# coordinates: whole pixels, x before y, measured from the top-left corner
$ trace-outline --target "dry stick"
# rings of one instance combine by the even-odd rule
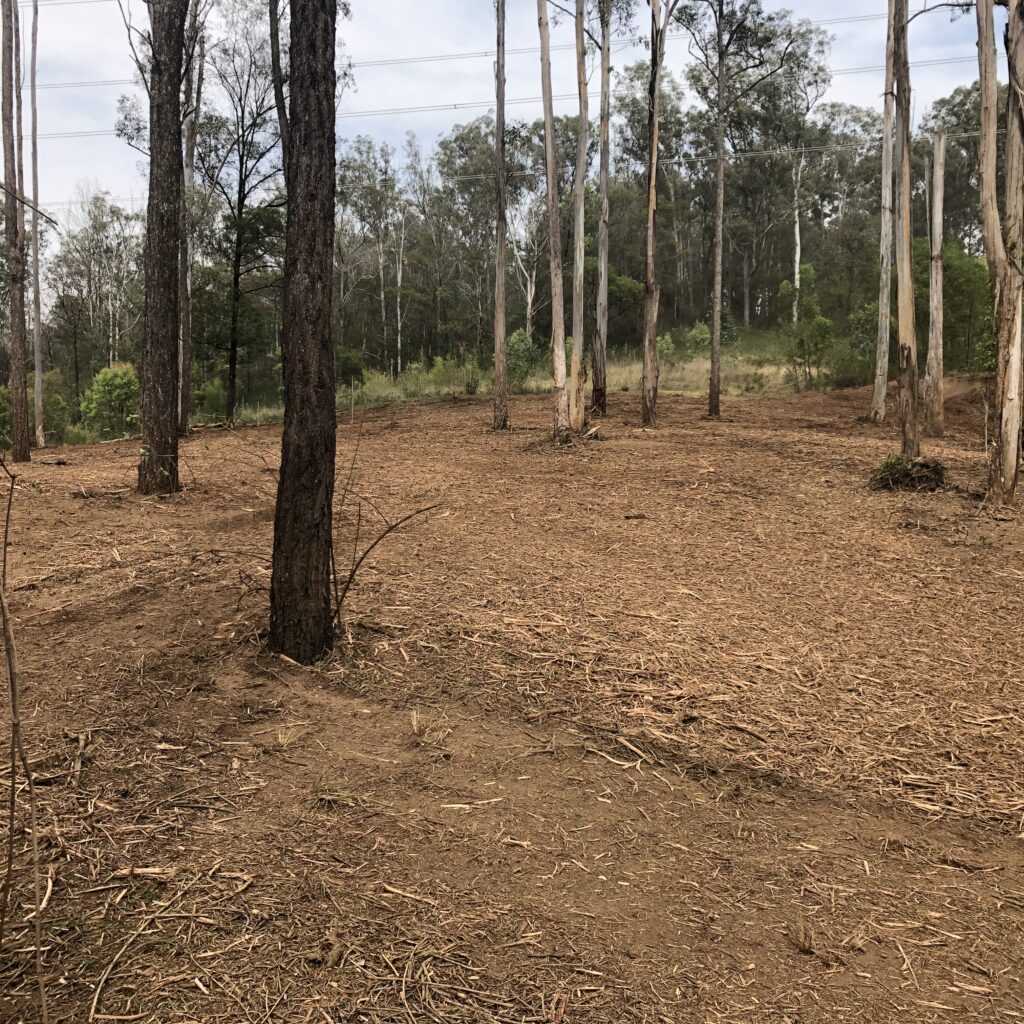
[[[414,511],[387,526],[365,550],[353,564],[348,577],[342,589],[338,605],[339,609],[349,590],[361,565],[373,550],[390,534],[412,519],[429,512],[439,507],[439,502],[430,506]]]
[[[95,1019],[100,998],[105,984],[114,968],[135,939],[154,921],[182,899],[187,892],[202,876],[198,875],[190,881],[170,900],[157,910],[146,916],[142,922],[128,937],[108,964],[96,984],[88,1018],[90,1022]]]
[[[7,550],[11,508],[16,477],[0,457],[0,467],[7,476],[10,484],[3,539],[4,549],[2,578],[0,582],[0,610],[4,639],[6,665],[9,685],[11,724],[11,793],[7,867],[2,900],[4,922],[9,903],[13,864],[15,785],[16,764],[19,759],[25,775],[29,798],[34,895],[35,904],[33,917],[35,944],[35,962],[39,987],[41,1020],[43,1024],[50,1024],[42,959],[42,891],[39,854],[37,804],[32,769],[26,754],[20,724],[18,661],[12,622],[6,595],[6,578]]]
[[[361,421],[347,479],[342,492],[341,503],[338,510],[339,514],[344,508],[347,497],[350,492],[360,447],[365,420]],[[340,621],[341,601],[338,585],[338,576],[333,535],[332,529],[331,548],[332,578],[335,600],[334,622]]]

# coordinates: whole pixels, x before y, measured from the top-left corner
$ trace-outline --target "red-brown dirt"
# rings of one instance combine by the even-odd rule
[[[10,540],[10,590],[23,668],[24,728],[39,782],[43,867],[49,879],[43,930],[52,1021],[231,1022],[698,1022],[702,1023],[1005,1021],[1024,1020],[1024,642],[1024,528],[1014,515],[988,511],[976,497],[984,476],[979,404],[969,392],[949,403],[950,436],[925,448],[945,461],[955,490],[920,495],[871,492],[865,482],[895,443],[895,431],[858,422],[868,398],[857,392],[730,402],[722,422],[703,420],[700,401],[663,396],[659,430],[638,430],[634,395],[616,395],[601,440],[559,449],[547,442],[548,400],[513,400],[513,434],[493,435],[485,401],[402,407],[366,415],[351,495],[338,517],[338,563],[348,565],[358,513],[364,542],[376,529],[375,506],[391,517],[440,501],[373,552],[350,595],[335,656],[310,670],[264,651],[277,430],[199,431],[184,445],[183,494],[146,500],[131,492],[136,442],[47,451],[19,472]],[[24,793],[20,793],[12,926],[0,964],[0,1020],[38,1022]],[[345,417],[338,432],[343,477],[360,433]]]

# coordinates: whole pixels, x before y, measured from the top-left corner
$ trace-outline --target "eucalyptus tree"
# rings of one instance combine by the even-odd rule
[[[716,190],[715,194],[711,342],[711,368],[709,388],[709,416],[720,416],[720,361],[723,301],[723,264],[725,233],[726,127],[728,111],[748,98],[766,82],[787,69],[791,52],[800,37],[801,29],[791,21],[787,12],[766,12],[760,0],[686,0],[678,12],[678,20],[689,36],[691,54],[695,60],[688,77],[692,88],[714,118]]]
[[[506,332],[507,186],[505,107],[505,0],[495,0],[497,48],[497,58],[495,66],[496,90],[495,152],[496,170],[496,200],[495,285],[494,308],[494,402],[492,427],[496,430],[507,430],[510,426],[508,408],[506,351]]]

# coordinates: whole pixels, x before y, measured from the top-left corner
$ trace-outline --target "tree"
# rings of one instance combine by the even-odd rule
[[[496,165],[497,210],[496,217],[494,331],[494,395],[493,430],[509,430],[506,354],[506,320],[507,192],[505,124],[505,0],[495,0],[497,32],[495,151]]]
[[[1018,87],[1008,89],[1005,153],[1005,202],[1001,218],[997,196],[997,110],[996,48],[991,0],[981,0],[976,5],[981,106],[979,162],[983,240],[995,297],[996,348],[995,425],[987,498],[995,504],[1013,504],[1018,476],[1021,422],[1022,332],[1022,288],[1024,284],[1020,260],[1024,245],[1024,111]],[[1024,73],[1024,3],[1020,0],[1009,0],[1005,44],[1010,83],[1016,83]]]
[[[597,0],[601,37],[600,102],[599,139],[600,143],[599,186],[598,259],[598,285],[593,359],[592,408],[595,415],[607,415],[607,348],[608,314],[609,238],[610,113],[611,28],[613,0]]]
[[[723,301],[723,263],[725,219],[726,133],[727,112],[784,69],[799,32],[789,21],[787,12],[769,13],[764,11],[760,0],[689,0],[680,10],[680,21],[691,39],[691,54],[697,59],[689,77],[699,96],[715,117],[715,188],[711,344],[711,367],[709,391],[709,416],[720,416],[720,360]]]
[[[237,406],[241,311],[248,277],[268,268],[271,247],[277,232],[268,229],[276,219],[279,203],[276,191],[269,187],[277,180],[278,168],[273,158],[280,140],[275,110],[269,44],[261,23],[251,18],[245,6],[231,9],[227,37],[215,48],[211,63],[221,93],[227,100],[227,114],[211,112],[201,122],[197,155],[203,176],[225,205],[224,231],[231,271],[231,296],[227,377],[227,418],[233,420]],[[265,287],[261,279],[255,287]]]
[[[537,0],[538,20],[541,49],[541,67],[544,120],[545,175],[547,195],[552,324],[551,338],[555,412],[554,435],[557,441],[565,443],[572,439],[566,385],[564,305],[561,252],[561,236],[558,189],[556,180],[554,122],[550,64],[550,34],[546,6],[547,0]]]
[[[943,384],[943,282],[944,278],[943,251],[944,242],[943,219],[946,136],[942,131],[934,136],[930,200],[931,210],[929,240],[929,339],[924,390],[926,426],[931,435],[942,437],[944,431]]]
[[[651,13],[651,55],[648,97],[647,215],[646,222],[644,330],[643,335],[643,372],[641,390],[641,421],[644,426],[657,424],[656,410],[659,371],[657,348],[657,328],[660,293],[656,282],[655,267],[658,157],[659,147],[659,107],[661,74],[667,30],[680,0],[666,0],[663,13],[660,0],[648,0]]]
[[[910,461],[920,456],[918,375],[912,264],[910,96],[909,62],[907,42],[908,18],[908,0],[896,0],[894,37],[896,102],[895,128],[896,132],[895,166],[896,190],[895,215],[898,328],[899,400],[902,456]]]
[[[333,647],[334,631],[331,599],[336,422],[334,360],[331,337],[335,180],[335,47],[337,0],[292,0],[290,28],[287,211],[282,338],[285,408],[281,464],[275,513],[270,607],[270,647],[305,665],[319,660]]]
[[[895,103],[895,7],[897,0],[889,0],[886,51],[885,90],[883,106],[881,196],[878,321],[875,374],[870,415],[873,422],[880,423],[885,419],[885,400],[888,377],[890,332],[893,231],[893,162]]]
[[[149,183],[144,264],[145,288],[141,398],[142,451],[138,469],[138,489],[142,494],[169,493],[179,490],[178,457],[178,420],[179,274],[182,186],[181,94],[185,23],[189,0],[149,0],[151,31],[151,61],[149,83]]]
[[[575,29],[576,64],[579,105],[575,173],[573,188],[573,240],[572,346],[571,357],[569,403],[570,426],[575,433],[582,433],[585,421],[585,379],[583,357],[585,325],[584,308],[585,204],[589,132],[588,87],[586,71],[585,0],[576,0],[574,23]]]
[[[5,189],[4,206],[4,220],[7,245],[7,273],[10,327],[10,391],[12,407],[11,456],[14,462],[29,461],[30,448],[25,367],[26,355],[24,223],[19,207],[21,203],[15,141],[14,93],[20,86],[20,80],[15,75],[14,23],[17,15],[17,0],[4,0],[2,20],[2,109]]]
[[[32,233],[33,329],[35,441],[38,448],[46,447],[43,408],[43,367],[40,271],[39,192],[38,151],[37,67],[38,35],[38,0],[33,0],[32,13],[30,69],[32,209],[31,229]]]

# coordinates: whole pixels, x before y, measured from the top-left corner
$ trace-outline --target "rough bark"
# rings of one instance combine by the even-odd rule
[[[333,647],[332,570],[332,514],[335,468],[335,386],[331,326],[333,275],[335,174],[335,66],[336,0],[292,0],[290,31],[288,203],[284,273],[282,348],[285,402],[281,465],[275,515],[270,608],[270,646],[302,664],[313,663]]]
[[[595,334],[593,348],[592,410],[597,415],[605,416],[607,412],[607,339],[608,317],[609,243],[610,110],[610,92],[611,0],[599,0],[599,14],[601,29],[601,47],[599,149],[598,279]]]
[[[143,346],[140,403],[142,434],[141,456],[138,468],[138,489],[142,494],[169,493],[179,490],[178,457],[178,417],[179,273],[182,189],[181,93],[185,22],[189,0],[152,0],[149,4],[152,45],[149,90],[150,159],[144,267],[145,289],[143,321]]]
[[[896,0],[895,54],[896,106],[896,138],[895,173],[897,185],[896,200],[896,249],[897,283],[899,392],[902,455],[908,460],[920,457],[918,373],[916,345],[912,258],[911,192],[910,89],[907,38],[907,0]]]
[[[720,417],[722,304],[723,298],[724,201],[725,195],[725,64],[723,30],[723,16],[717,18],[716,121],[716,186],[713,267],[711,341],[711,360],[708,410],[711,417]]]
[[[29,461],[30,446],[25,368],[27,349],[25,313],[25,272],[23,222],[19,214],[18,201],[19,187],[15,141],[14,94],[18,85],[14,72],[14,22],[17,0],[4,0],[2,23],[2,59],[3,79],[0,100],[0,113],[2,117],[5,185],[4,205],[9,301],[10,343],[11,449],[11,459],[16,462]]]
[[[496,74],[496,116],[495,139],[496,161],[496,230],[494,340],[494,389],[493,430],[506,430],[510,428],[508,404],[506,348],[506,331],[507,189],[505,123],[505,0],[495,0],[497,47]]]
[[[944,277],[943,254],[944,231],[943,226],[944,180],[946,137],[944,132],[938,132],[933,141],[934,156],[931,180],[929,255],[930,278],[929,285],[929,339],[924,391],[926,429],[933,436],[942,437],[944,432],[943,367],[943,281]]]
[[[31,35],[30,78],[31,133],[32,215],[31,220],[32,248],[34,388],[35,440],[37,448],[45,447],[44,415],[42,386],[43,370],[39,237],[39,215],[37,211],[39,202],[38,138],[37,80],[38,22],[38,0],[33,0]]]
[[[287,180],[289,148],[289,131],[280,46],[280,33],[279,0],[269,0],[269,19],[271,66],[275,104],[278,119],[282,159],[282,169]]]
[[[192,0],[189,31],[195,39],[196,51],[194,60],[189,60],[186,70],[184,91],[188,108],[183,127],[183,194],[181,208],[181,234],[179,268],[179,294],[180,298],[178,428],[181,435],[187,434],[190,428],[192,335],[192,289],[194,250],[193,230],[189,215],[189,198],[195,186],[195,161],[197,130],[201,112],[205,62],[205,36],[198,22],[199,0]]]
[[[1013,504],[1018,476],[1021,420],[1022,332],[1022,285],[1021,254],[1024,249],[1024,134],[1021,101],[1017,88],[1008,89],[1007,130],[1005,148],[1005,199],[1002,220],[997,199],[997,86],[995,38],[991,3],[984,2],[976,4],[981,105],[979,160],[983,239],[995,296],[995,315],[997,348],[994,405],[995,419],[987,499],[994,504]],[[1010,82],[1019,82],[1024,70],[1024,3],[1020,0],[1009,0],[1005,41]]]
[[[569,442],[571,433],[566,383],[564,297],[561,252],[560,216],[556,174],[553,107],[550,62],[550,34],[546,7],[548,0],[537,0],[538,21],[541,49],[541,68],[544,120],[544,141],[549,240],[549,262],[551,283],[552,335],[552,356],[554,403],[554,438],[561,443]]]
[[[876,363],[870,415],[873,422],[882,423],[885,417],[889,360],[893,234],[893,159],[895,106],[894,83],[894,55],[895,0],[889,0],[882,143],[880,240],[878,322],[876,345]]]
[[[582,433],[585,421],[585,381],[583,357],[585,321],[584,317],[585,199],[589,123],[585,39],[585,0],[576,0],[575,23],[576,64],[579,105],[579,115],[577,125],[577,147],[573,195],[574,237],[572,317],[572,342],[569,403],[571,429],[577,433]]]

